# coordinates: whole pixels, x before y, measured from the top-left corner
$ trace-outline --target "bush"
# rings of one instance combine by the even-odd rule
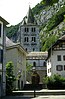
[[[43,80],[46,85],[48,89],[65,89],[65,78],[64,78],[57,74],[55,74],[55,75],[51,77],[47,77],[43,79]]]
[[[6,65],[6,94],[10,95],[12,92],[12,91],[14,88],[13,84],[16,79],[15,78],[13,68],[13,63],[12,62],[8,62]]]

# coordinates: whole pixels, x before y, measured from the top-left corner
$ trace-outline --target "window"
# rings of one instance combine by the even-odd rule
[[[57,55],[57,61],[61,61],[61,55]]]
[[[64,71],[65,69],[65,64],[64,66]]]
[[[31,31],[34,32],[35,32],[35,28],[32,28]]]
[[[29,40],[28,36],[27,38],[26,36],[24,39],[24,42],[28,42]]]
[[[36,62],[33,62],[33,66],[35,67],[36,66]]]
[[[0,25],[0,38],[1,36],[1,23]]]
[[[35,51],[35,48],[33,48],[33,51]]]
[[[3,61],[3,50],[0,49],[0,63],[4,62]]]
[[[29,32],[29,28],[25,28],[24,32],[25,30],[25,32]]]
[[[49,68],[48,71],[49,74],[51,72],[51,68]]]
[[[57,65],[56,68],[57,71],[62,71],[63,70],[63,66],[61,65]]]
[[[64,54],[63,59],[65,62],[65,56]]]
[[[36,42],[36,38],[34,37],[32,37],[32,41],[35,42]]]

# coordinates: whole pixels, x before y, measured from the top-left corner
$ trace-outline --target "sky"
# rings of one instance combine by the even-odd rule
[[[10,23],[10,25],[15,25],[21,22],[22,20],[26,15],[28,11],[29,7],[29,4],[32,9],[36,4],[40,3],[41,0],[0,0],[0,16],[4,18],[4,19]]]

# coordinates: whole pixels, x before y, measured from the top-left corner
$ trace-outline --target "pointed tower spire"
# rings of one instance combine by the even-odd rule
[[[31,8],[29,4],[29,9],[27,19],[27,23],[31,23],[34,24],[35,23],[35,19]]]

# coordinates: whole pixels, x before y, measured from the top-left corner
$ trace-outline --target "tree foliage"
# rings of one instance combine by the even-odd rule
[[[54,44],[52,43],[55,43],[58,38],[57,36],[52,34],[50,35],[49,36],[49,31],[48,33],[44,35],[46,35],[45,37],[42,33],[41,38],[41,46],[42,46],[41,50],[43,51],[47,51],[50,46]]]
[[[6,90],[7,94],[11,93],[14,87],[13,86],[13,82],[16,80],[14,75],[13,68],[13,63],[12,62],[8,62],[6,65]]]
[[[6,32],[7,34],[6,35],[10,38],[15,35],[16,35],[17,32],[19,27],[19,23],[18,25],[7,27]]]

